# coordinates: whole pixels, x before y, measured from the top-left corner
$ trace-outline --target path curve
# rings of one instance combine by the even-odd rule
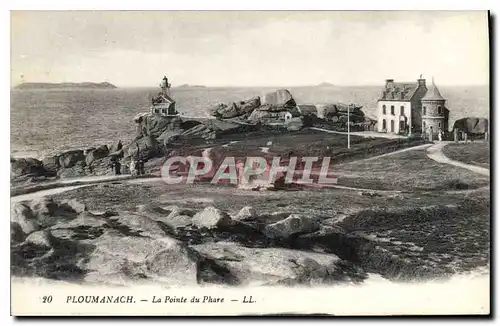
[[[442,163],[452,165],[466,169],[481,175],[489,177],[490,173],[489,169],[474,165],[464,163],[459,161],[453,160],[448,157],[443,153],[443,148],[450,142],[439,142],[427,148],[427,156],[431,159],[439,163]]]
[[[34,187],[35,189],[22,194],[16,194],[11,196],[11,202],[18,202],[60,193],[92,185],[118,181],[124,181],[128,183],[142,183],[153,182],[162,180],[161,177],[156,177],[138,178],[131,175],[121,175],[119,176],[91,176],[61,180],[51,183]],[[440,142],[432,145],[426,144],[407,148],[393,152],[365,159],[363,160],[370,160],[407,151],[421,149],[427,147],[427,156],[434,161],[441,163],[448,164],[467,169],[476,173],[489,177],[490,173],[488,169],[481,167],[460,162],[451,159],[445,156],[442,150],[449,142]],[[381,193],[401,193],[401,190],[389,190],[371,189],[350,187],[338,185],[330,185],[322,188],[333,188],[354,191],[372,192]],[[205,156],[210,152],[210,148],[204,150]],[[460,190],[453,193],[471,190]]]

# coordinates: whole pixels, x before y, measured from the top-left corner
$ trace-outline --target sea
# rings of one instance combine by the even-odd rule
[[[127,142],[133,139],[136,131],[133,119],[137,114],[148,111],[150,100],[159,90],[155,88],[119,88],[115,89],[47,89],[24,90],[12,89],[10,101],[10,140],[12,157],[27,157],[42,158],[47,155],[65,150],[86,148],[104,144],[109,145],[119,140]],[[216,103],[226,103],[248,99],[255,96],[262,96],[277,89],[276,87],[255,88],[209,87],[172,88],[172,96],[177,102],[176,107],[182,114],[190,116],[206,116],[206,109]],[[298,104],[314,104],[338,102],[359,104],[367,116],[376,118],[376,103],[381,91],[381,86],[311,86],[287,88],[292,94]],[[450,111],[450,128],[456,119],[464,117],[482,117],[489,118],[490,107],[488,86],[460,86],[458,87],[440,87],[441,94],[447,99],[447,106]]]

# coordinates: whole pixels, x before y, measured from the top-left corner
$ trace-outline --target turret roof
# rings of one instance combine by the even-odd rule
[[[440,93],[437,87],[434,82],[434,77],[432,80],[432,84],[429,88],[428,86],[428,90],[422,100],[445,100]]]

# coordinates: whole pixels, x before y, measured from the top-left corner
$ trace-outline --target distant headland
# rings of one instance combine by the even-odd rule
[[[176,88],[206,88],[206,86],[202,85],[194,85],[184,84],[179,86],[173,87]]]
[[[90,89],[114,89],[118,87],[108,82],[95,83],[91,82],[73,83],[52,83],[26,82],[28,83],[23,83],[16,86],[15,89],[73,89],[77,88]]]

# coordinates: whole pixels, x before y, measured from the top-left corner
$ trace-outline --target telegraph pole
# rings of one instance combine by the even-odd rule
[[[347,148],[350,149],[350,109],[349,111],[351,104],[349,104],[347,110],[347,133],[348,143]]]

